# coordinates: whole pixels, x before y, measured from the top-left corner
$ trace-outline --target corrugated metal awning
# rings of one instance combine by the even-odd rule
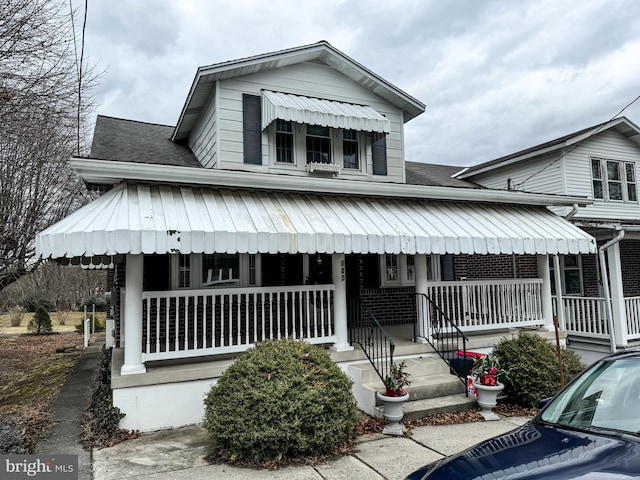
[[[37,235],[37,255],[53,258],[125,254],[206,253],[351,253],[519,254],[572,254],[596,252],[595,239],[567,221],[540,207],[419,200],[289,193],[141,184],[122,184]]]
[[[277,92],[262,91],[262,129],[266,128],[276,119],[306,124],[380,133],[390,133],[390,121],[371,107]]]

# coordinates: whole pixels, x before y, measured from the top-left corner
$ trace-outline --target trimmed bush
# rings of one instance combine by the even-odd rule
[[[512,339],[504,339],[494,347],[493,354],[499,358],[502,366],[510,371],[509,378],[506,382],[506,393],[518,403],[524,406],[531,407],[537,405],[539,400],[555,395],[560,389],[560,370],[555,346],[544,338],[536,334],[526,333]],[[563,348],[562,353],[564,378],[566,384],[583,370],[585,366],[578,355],[573,351]]]
[[[241,355],[225,372],[206,397],[204,425],[226,459],[258,463],[275,462],[294,457],[332,453],[352,437],[357,419],[357,409],[351,390],[351,382],[322,348],[294,340],[267,340]]]
[[[49,333],[53,332],[51,319],[48,311],[43,306],[39,306],[36,310],[32,319],[29,323],[27,328],[29,332],[37,334],[42,334]]]

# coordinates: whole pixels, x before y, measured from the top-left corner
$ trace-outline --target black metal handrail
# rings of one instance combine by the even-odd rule
[[[417,320],[419,312],[429,317],[430,332],[423,336],[436,352],[449,366],[451,373],[457,376],[466,387],[466,377],[469,373],[470,369],[470,361],[467,357],[467,351],[466,346],[468,339],[458,326],[424,293],[416,293],[416,301],[414,305],[415,317]],[[414,340],[418,336],[415,330],[417,322],[414,322]]]
[[[348,299],[349,340],[351,345],[356,344],[360,346],[378,375],[382,381],[389,374],[391,366],[393,363],[393,355],[395,348],[395,344],[391,338],[382,327],[369,307],[362,303],[359,297],[351,296]]]

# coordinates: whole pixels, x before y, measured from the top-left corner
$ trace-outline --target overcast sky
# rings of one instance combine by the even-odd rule
[[[425,112],[405,125],[406,160],[467,166],[502,156],[608,120],[640,95],[640,1],[634,0],[405,0],[367,1],[203,0],[89,0],[84,57],[106,71],[96,94],[98,114],[169,125],[176,123],[198,67],[324,40],[428,106]],[[640,99],[622,113],[640,125]]]

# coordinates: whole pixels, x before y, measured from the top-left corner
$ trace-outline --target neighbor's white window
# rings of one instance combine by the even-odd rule
[[[593,192],[594,199],[616,202],[637,202],[636,170],[634,162],[625,162],[601,158],[592,158],[591,161]]]
[[[581,257],[578,255],[563,255],[558,257],[561,271],[562,291],[563,295],[568,295],[581,296],[583,292],[583,287],[581,263]],[[550,266],[551,286],[552,294],[556,294],[555,278],[553,256],[550,256]]]

